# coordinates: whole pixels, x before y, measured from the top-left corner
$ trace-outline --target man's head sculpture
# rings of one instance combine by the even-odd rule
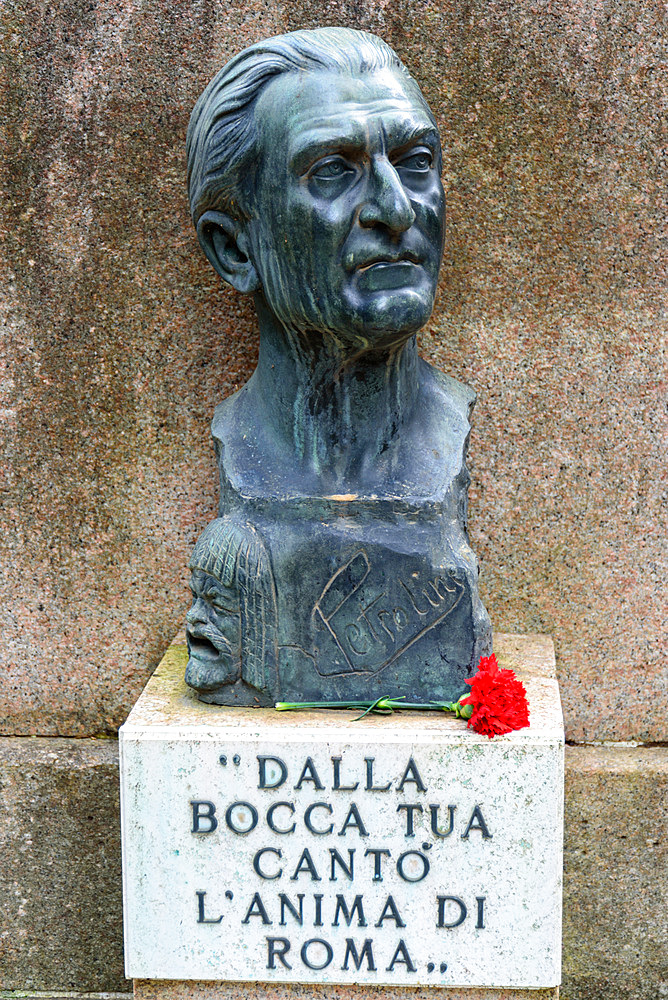
[[[278,36],[252,46],[233,58],[208,85],[193,111],[187,137],[189,194],[192,215],[201,245],[216,271],[237,290],[255,294],[259,312],[267,308],[284,329],[298,335],[322,332],[326,350],[387,348],[402,342],[426,322],[431,312],[442,251],[444,211],[440,143],[435,121],[416,84],[390,47],[372,34],[343,28],[329,28]]]
[[[443,245],[444,215],[440,143],[435,121],[417,86],[394,52],[377,37],[350,29],[330,28],[271,37],[241,52],[219,72],[196,103],[187,134],[190,207],[200,243],[218,274],[240,292],[253,294],[260,327],[259,363],[249,382],[217,407],[212,427],[220,475],[221,519],[198,546],[187,680],[203,700],[239,706],[278,700],[358,699],[392,693],[413,700],[459,697],[472,667],[491,647],[490,622],[477,592],[477,564],[466,535],[466,451],[474,393],[417,357],[416,333],[432,312]],[[237,553],[230,579],[208,572],[221,541]],[[217,593],[226,621],[197,596],[200,583]],[[261,573],[243,571],[250,552],[262,552]],[[229,629],[228,643],[217,642],[216,621]]]

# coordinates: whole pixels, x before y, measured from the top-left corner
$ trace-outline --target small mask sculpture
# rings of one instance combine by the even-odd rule
[[[269,703],[269,692],[275,688],[275,605],[270,564],[264,545],[252,527],[235,523],[232,517],[216,519],[207,527],[198,540],[189,563],[193,604],[186,617],[186,634],[189,656],[185,681],[198,692],[201,700],[215,703],[222,693],[226,704],[257,705]]]
[[[431,315],[443,246],[445,203],[441,180],[441,145],[435,121],[416,84],[392,50],[377,37],[351,29],[329,28],[281,35],[245,49],[221,70],[198,100],[187,132],[190,207],[200,243],[215,270],[239,292],[253,294],[260,327],[259,365],[247,385],[216,408],[212,429],[220,475],[221,515],[199,539],[191,563],[195,601],[188,618],[190,658],[186,679],[201,699],[220,704],[267,704],[274,700],[336,700],[405,695],[409,701],[457,698],[480,656],[491,652],[491,627],[477,589],[478,566],[466,534],[468,474],[465,463],[474,393],[418,358],[415,334]]]

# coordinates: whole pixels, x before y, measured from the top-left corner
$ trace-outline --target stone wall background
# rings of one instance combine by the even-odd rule
[[[3,546],[0,729],[6,735],[87,736],[116,731],[189,606],[185,564],[196,536],[216,510],[215,475],[208,428],[215,402],[244,383],[255,363],[257,337],[249,304],[221,285],[196,245],[184,193],[184,136],[192,103],[218,67],[239,49],[271,33],[328,24],[371,28],[393,45],[422,86],[443,130],[448,208],[447,248],[436,312],[421,339],[423,355],[479,392],[471,450],[471,533],[482,567],[482,589],[497,630],[550,633],[554,637],[569,739],[666,741],[665,602],[661,589],[666,487],[661,446],[666,284],[665,208],[666,6],[658,0],[389,0],[334,2],[75,0],[6,0],[2,8],[0,291],[4,340],[0,352],[3,440]]]

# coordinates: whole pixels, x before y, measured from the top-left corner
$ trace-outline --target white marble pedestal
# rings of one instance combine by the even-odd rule
[[[448,997],[487,998],[557,997],[560,976],[563,795],[563,729],[551,641],[545,637],[496,635],[495,650],[501,666],[512,666],[528,690],[531,727],[491,741],[468,730],[463,722],[439,713],[404,713],[355,721],[353,712],[278,713],[271,709],[222,708],[198,703],[183,683],[185,648],[173,644],[121,730],[122,820],[126,971],[142,1000],[208,996],[253,998],[261,981],[263,996],[356,996],[363,991],[397,999],[438,988]]]

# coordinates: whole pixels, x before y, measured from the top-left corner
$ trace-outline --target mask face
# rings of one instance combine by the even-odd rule
[[[384,69],[354,77],[339,72],[283,73],[265,87],[254,110],[261,146],[254,201],[257,209],[247,228],[252,257],[269,308],[287,328],[314,335],[328,334],[349,346],[385,349],[402,343],[428,320],[432,309],[443,246],[444,196],[440,178],[441,152],[437,128],[415,82],[396,69]]]
[[[186,634],[189,656],[186,672],[186,682],[201,691],[212,690],[222,685],[233,683],[239,678],[241,670],[241,635],[239,595],[236,589],[224,585],[214,577],[196,568],[191,574],[191,587],[193,594],[193,604],[186,616]]]

